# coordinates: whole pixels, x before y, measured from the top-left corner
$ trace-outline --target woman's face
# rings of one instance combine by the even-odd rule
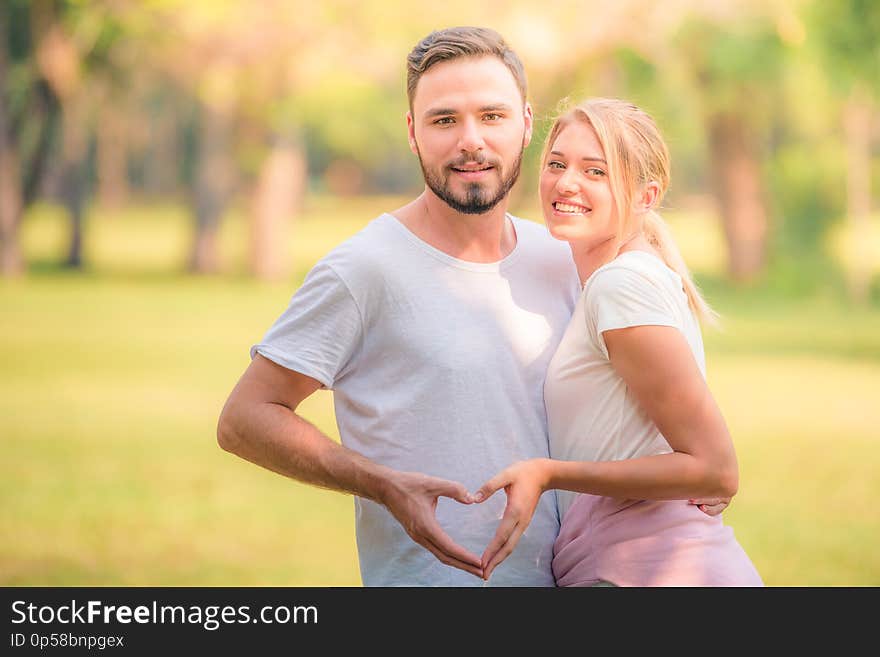
[[[551,148],[540,177],[540,198],[546,224],[551,234],[558,239],[590,249],[612,239],[618,231],[617,213],[611,190],[605,154],[591,125],[583,121],[575,120],[560,131]]]

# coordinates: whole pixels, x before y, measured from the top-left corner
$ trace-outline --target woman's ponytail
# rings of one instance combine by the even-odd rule
[[[706,324],[717,326],[720,315],[708,305],[691,277],[689,270],[676,244],[669,227],[660,215],[655,210],[650,210],[645,214],[643,228],[645,237],[648,241],[660,254],[666,265],[681,277],[684,289],[691,309],[700,321]]]

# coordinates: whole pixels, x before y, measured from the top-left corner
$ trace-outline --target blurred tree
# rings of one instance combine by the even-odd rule
[[[23,0],[12,0],[0,4],[0,274],[10,276],[21,274],[25,265],[19,241],[19,230],[24,211],[36,198],[39,183],[46,165],[58,112],[58,101],[35,63],[33,37],[30,27],[29,3]]]
[[[369,193],[377,190],[397,192],[416,190],[422,182],[418,168],[409,156],[405,125],[407,102],[402,81],[368,80],[358,73],[341,70],[288,98],[285,110],[300,125],[309,158],[309,168],[318,188],[333,194]]]
[[[23,269],[23,264],[18,237],[18,231],[24,203],[21,178],[19,148],[15,138],[17,131],[13,131],[13,119],[8,98],[9,67],[8,44],[11,39],[10,32],[12,5],[5,5],[0,8],[0,33],[3,39],[0,45],[0,81],[4,87],[0,91],[0,269],[4,275],[19,274]]]
[[[817,49],[817,35],[804,21],[804,9],[800,6],[790,21],[779,23],[778,30],[787,47],[786,65],[778,81],[777,104],[773,109],[767,134],[769,157],[765,165],[766,180],[771,192],[769,201],[772,219],[769,240],[768,282],[785,295],[807,296],[841,282],[839,264],[830,249],[833,225],[843,216],[845,204],[845,155],[843,141],[837,130],[837,105]]]
[[[30,14],[36,64],[42,76],[48,83],[61,108],[60,170],[61,174],[60,197],[70,219],[71,234],[65,265],[76,268],[82,267],[83,238],[85,205],[90,192],[89,170],[94,130],[95,101],[98,82],[112,77],[113,60],[110,55],[123,36],[121,27],[104,3],[85,4],[74,0],[31,0]]]
[[[216,248],[216,238],[221,219],[235,193],[235,170],[231,146],[233,122],[232,110],[209,103],[201,103],[199,109],[196,160],[196,175],[193,188],[192,203],[196,227],[189,265],[189,271],[197,273],[214,273],[220,268]]]
[[[301,204],[306,178],[304,147],[296,123],[278,110],[285,98],[300,91],[305,77],[328,72],[320,58],[329,46],[339,47],[339,42],[323,30],[321,6],[307,2],[216,3],[202,0],[195,2],[167,2],[150,4],[150,16],[160,37],[161,59],[159,65],[181,89],[191,90],[198,104],[193,210],[195,230],[190,266],[193,271],[206,272],[217,269],[216,234],[223,214],[241,190],[249,197],[245,205],[250,235],[249,268],[254,275],[267,278],[283,276],[287,269],[286,227]]]
[[[868,298],[873,265],[868,247],[870,240],[871,191],[870,186],[874,143],[880,94],[880,4],[871,0],[839,0],[835,2],[813,2],[808,13],[811,31],[815,33],[814,40],[826,65],[826,74],[841,101],[839,114],[846,145],[846,190],[847,214],[850,224],[851,275],[849,279],[851,296],[858,302],[865,302]]]
[[[749,20],[733,20],[723,11],[718,17],[695,16],[684,22],[676,37],[680,54],[688,65],[699,96],[708,149],[712,181],[722,218],[728,251],[728,270],[733,279],[742,282],[754,279],[762,273],[766,262],[769,215],[764,166],[768,156],[767,148],[770,118],[778,103],[779,80],[783,69],[785,51],[774,24],[768,16],[752,15]]]
[[[95,147],[99,198],[108,203],[125,198],[128,185],[152,195],[169,194],[183,186],[190,192],[194,231],[189,266],[198,272],[220,268],[215,239],[225,210],[238,201],[248,220],[248,266],[257,277],[280,277],[290,268],[287,232],[307,191],[307,182],[336,194],[412,190],[422,183],[407,147],[403,119],[406,110],[404,57],[415,41],[432,29],[454,22],[495,26],[521,54],[528,70],[539,127],[512,202],[532,202],[539,142],[560,96],[617,95],[633,99],[657,117],[677,157],[672,194],[701,190],[712,180],[728,241],[731,274],[743,281],[759,274],[766,258],[768,237],[780,224],[816,243],[834,200],[830,185],[805,159],[814,143],[831,148],[816,119],[789,121],[795,113],[824,115],[836,106],[814,99],[806,105],[790,68],[817,89],[842,66],[855,71],[842,77],[840,98],[855,99],[849,112],[850,160],[863,162],[876,106],[876,32],[871,5],[852,0],[831,6],[816,2],[811,26],[828,60],[827,72],[815,73],[804,60],[792,65],[788,46],[804,32],[795,11],[810,0],[710,0],[706,2],[629,0],[612,3],[559,0],[552,15],[525,2],[455,0],[411,14],[401,0],[262,1],[158,0],[8,0],[2,7],[6,38],[0,107],[0,166],[19,173],[0,178],[0,242],[10,246],[23,207],[52,139],[52,103],[64,129],[56,143],[63,170],[61,194],[73,220],[70,262],[77,262],[92,143]],[[852,165],[849,188],[852,208],[867,206],[864,177],[869,167]],[[771,205],[765,189],[775,183]]]
[[[160,65],[182,89],[193,89],[201,109],[199,116],[195,195],[196,237],[192,262],[195,270],[203,270],[215,261],[211,235],[236,191],[244,191],[250,238],[249,270],[260,278],[279,278],[289,269],[286,230],[304,199],[308,172],[323,158],[324,168],[339,156],[350,156],[372,172],[383,172],[383,163],[397,163],[400,151],[389,149],[390,126],[394,124],[402,147],[406,147],[403,115],[405,100],[389,102],[384,90],[401,81],[400,47],[404,37],[409,41],[413,27],[390,19],[400,7],[376,2],[340,1],[316,4],[305,0],[268,0],[258,3],[197,1],[193,2],[157,2],[147,5],[160,39],[151,43],[162,50]],[[313,154],[306,151],[308,139],[326,152]],[[400,109],[398,118],[388,113],[389,104]],[[335,156],[327,156],[328,145],[336,146]]]
[[[271,145],[269,154],[261,167],[252,198],[253,206],[250,210],[252,227],[250,261],[253,274],[263,279],[278,279],[287,273],[286,254],[272,241],[283,231],[277,224],[294,217],[299,209],[296,205],[303,196],[306,177],[306,165],[301,148],[294,142],[288,142],[276,137],[279,142]]]
[[[670,141],[682,142],[682,136],[692,143],[694,131],[689,122],[695,95],[688,84],[681,58],[676,56],[669,37],[691,10],[689,3],[678,0],[660,3],[643,0],[624,0],[614,3],[587,2],[566,0],[555,6],[556,12],[552,16],[522,4],[508,13],[505,34],[509,33],[530,72],[531,96],[537,120],[534,142],[538,147],[527,151],[523,177],[526,185],[519,185],[522,194],[534,195],[540,147],[554,116],[566,106],[591,96],[611,96],[629,99],[653,114],[661,125],[679,129],[675,133],[665,130]],[[686,179],[676,176],[676,186]],[[558,20],[557,15],[566,15],[565,21]]]
[[[96,133],[97,201],[104,207],[118,209],[126,203],[130,195],[128,173],[128,132],[126,128],[127,109],[117,101],[121,100],[108,90],[102,88],[99,95],[106,101],[101,103],[100,120],[96,121],[95,129]]]
[[[31,4],[31,27],[34,41],[36,62],[42,75],[48,82],[61,107],[61,199],[67,211],[71,228],[69,247],[65,265],[79,268],[82,264],[82,246],[83,212],[86,193],[86,163],[89,133],[88,96],[85,86],[86,80],[82,68],[83,54],[78,43],[69,29],[61,23],[62,18],[59,14],[69,7],[51,0],[34,0]]]

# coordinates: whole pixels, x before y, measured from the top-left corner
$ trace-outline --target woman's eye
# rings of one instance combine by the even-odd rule
[[[591,167],[586,170],[587,174],[591,176],[599,177],[607,175],[602,169]]]

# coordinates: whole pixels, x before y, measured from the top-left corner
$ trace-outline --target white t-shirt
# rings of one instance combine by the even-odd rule
[[[687,340],[700,370],[705,378],[705,360],[700,327],[689,307],[680,276],[654,255],[640,251],[628,251],[595,271],[586,282],[570,323],[549,366],[544,390],[548,419],[551,458],[574,461],[610,461],[672,452],[671,448],[654,423],[628,391],[627,385],[611,366],[603,335],[603,331],[642,325],[660,325],[678,328]],[[559,490],[557,494],[560,517],[568,510],[577,493]]]
[[[253,350],[283,366],[315,378],[332,391],[342,444],[377,462],[403,471],[417,471],[462,482],[471,492],[514,460],[549,456],[543,387],[547,365],[569,320],[580,289],[568,246],[553,239],[542,225],[512,217],[517,236],[516,248],[500,262],[485,264],[457,260],[422,241],[390,214],[383,214],[316,264],[282,315]],[[444,564],[412,540],[383,506],[355,497],[356,531],[362,579],[365,586],[481,586],[481,579]],[[552,546],[559,528],[554,495],[544,495],[531,524],[512,555],[493,574],[490,585],[552,586]],[[506,501],[503,491],[481,505],[463,505],[442,497],[436,510],[439,523],[456,542],[480,556],[493,536]]]

